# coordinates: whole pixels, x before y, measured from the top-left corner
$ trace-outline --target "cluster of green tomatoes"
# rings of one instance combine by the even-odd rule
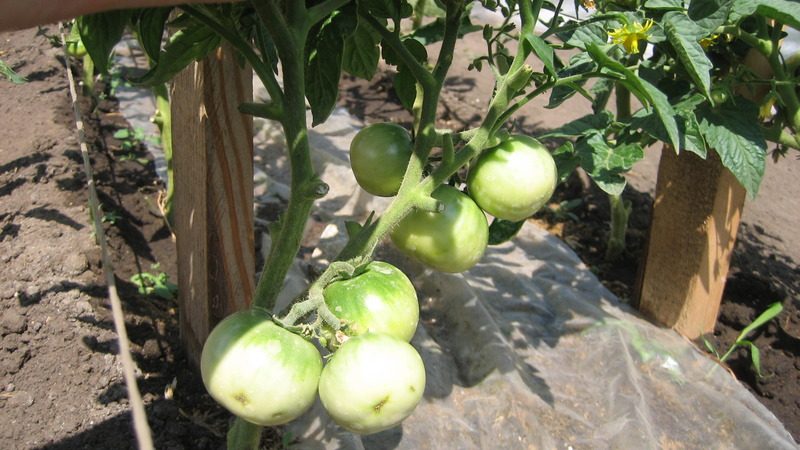
[[[201,370],[204,383],[211,396],[237,417],[258,425],[269,426],[284,424],[297,418],[312,406],[318,395],[323,406],[337,424],[355,433],[370,434],[396,426],[411,414],[424,395],[426,376],[422,358],[409,343],[416,330],[419,317],[419,304],[414,286],[400,270],[386,262],[372,261],[350,278],[334,281],[324,288],[323,297],[328,308],[344,325],[341,330],[323,329],[324,342],[332,352],[324,364],[319,348],[301,336],[276,324],[268,312],[255,308],[233,314],[218,324],[208,337],[202,352]],[[488,240],[488,223],[484,211],[503,220],[519,221],[529,217],[551,197],[556,183],[556,167],[548,151],[534,139],[524,136],[513,136],[496,147],[484,151],[470,169],[466,184],[469,195],[450,185],[439,186],[431,195],[445,207],[440,212],[412,211],[391,231],[391,239],[398,248],[432,268],[446,272],[461,272],[476,264],[485,251]],[[382,123],[363,128],[352,141],[350,152],[352,169],[360,187],[374,195],[391,196],[397,194],[412,152],[412,141],[408,131],[397,125]]]

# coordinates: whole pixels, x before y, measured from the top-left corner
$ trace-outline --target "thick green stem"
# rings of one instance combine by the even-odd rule
[[[606,251],[605,258],[610,261],[616,259],[624,252],[626,245],[625,245],[628,222],[632,207],[630,203],[622,199],[620,195],[609,195],[610,208],[611,212],[611,226]]]
[[[311,161],[306,120],[304,48],[307,30],[305,17],[294,17],[296,22],[287,22],[274,2],[253,2],[259,15],[266,24],[274,39],[282,65],[284,86],[283,97],[283,118],[282,123],[287,144],[291,169],[291,194],[286,211],[282,218],[278,229],[272,240],[272,246],[257,286],[253,304],[269,311],[273,309],[278,295],[282,289],[284,279],[300,247],[305,225],[315,200],[326,191],[314,172]]]
[[[168,88],[166,84],[160,84],[152,88],[156,102],[156,112],[154,118],[154,122],[159,129],[161,137],[161,143],[167,170],[167,189],[162,203],[163,213],[168,226],[172,228],[173,220],[173,214],[174,184],[173,155],[171,117]]]
[[[624,252],[626,245],[626,236],[631,208],[630,202],[625,202],[620,195],[609,194],[610,214],[611,219],[610,224],[610,230],[606,248],[605,259],[609,261],[615,260]],[[616,98],[617,120],[622,121],[628,120],[631,115],[631,92],[621,83],[617,83],[615,88],[616,90]]]

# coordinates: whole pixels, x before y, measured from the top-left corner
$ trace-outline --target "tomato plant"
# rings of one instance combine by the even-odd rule
[[[399,125],[390,123],[378,123],[366,127],[359,131],[350,143],[350,160],[352,169],[358,183],[365,191],[378,196],[394,196],[399,189],[412,152],[412,142],[409,133]]]
[[[460,190],[459,174],[474,161],[468,180],[469,190],[490,213],[513,220],[526,217],[552,188],[553,166],[540,162],[540,183],[516,187],[531,180],[516,177],[530,161],[501,164],[508,155],[539,155],[538,144],[512,137],[511,149],[490,149],[514,131],[512,116],[537,96],[549,94],[548,108],[556,108],[577,92],[591,101],[591,113],[537,138],[558,138],[564,143],[553,153],[561,179],[579,166],[611,197],[613,241],[624,241],[624,225],[631,208],[621,198],[627,171],[643,156],[644,148],[658,140],[703,157],[715,150],[723,163],[751,193],[756,191],[763,173],[767,137],[783,147],[800,148],[800,108],[795,70],[779,53],[784,26],[800,27],[800,9],[785,0],[696,2],[662,1],[596,2],[599,13],[579,21],[560,13],[563,2],[556,2],[551,20],[539,18],[544,0],[509,1],[500,6],[503,24],[476,27],[469,23],[472,4],[498,9],[495,0],[416,2],[405,0],[262,0],[211,5],[182,5],[176,10],[128,10],[88,16],[77,23],[88,53],[104,67],[115,42],[132,23],[152,64],[138,83],[161,85],[193,61],[202,59],[226,40],[252,68],[268,92],[270,101],[241,104],[239,111],[279,123],[284,131],[292,192],[279,222],[271,230],[271,245],[252,301],[258,309],[272,310],[303,239],[304,228],[315,202],[329,191],[312,164],[306,108],[310,107],[313,127],[325,121],[336,106],[342,72],[371,80],[381,60],[395,72],[393,91],[414,120],[410,132],[388,123],[365,128],[351,145],[351,162],[356,179],[368,192],[394,197],[387,208],[362,223],[349,223],[347,244],[285,315],[251,325],[266,332],[259,340],[242,331],[240,340],[221,339],[216,328],[208,345],[216,367],[236,367],[241,347],[260,355],[295,343],[308,358],[287,358],[280,350],[266,359],[281,375],[247,378],[231,368],[206,382],[212,395],[244,420],[267,424],[272,420],[247,418],[251,412],[229,401],[241,392],[257,397],[274,385],[288,388],[294,372],[304,373],[318,358],[297,334],[319,339],[323,330],[379,329],[407,337],[411,332],[410,318],[401,326],[387,323],[383,314],[366,314],[368,308],[331,294],[350,285],[369,291],[369,261],[387,234],[398,248],[437,270],[459,272],[476,264],[487,247],[487,219],[478,205]],[[367,434],[393,425],[410,413],[424,390],[424,371],[416,353],[403,339],[368,332],[351,338],[339,348],[323,372],[319,393],[332,416],[346,428]],[[481,29],[488,50],[469,65],[478,71],[487,68],[495,84],[484,115],[471,130],[440,129],[438,103],[460,35]],[[740,47],[761,54],[771,69],[772,78],[742,68]],[[768,92],[767,99],[746,100],[733,88],[728,99],[712,96],[713,88],[752,85]],[[416,17],[419,28],[409,31],[403,22],[423,3],[437,11],[429,26]],[[253,448],[259,430],[245,429],[233,446]],[[312,382],[304,383],[298,409],[280,416],[282,421],[304,408]],[[770,101],[778,113],[759,119],[758,110]],[[617,104],[616,115],[606,107],[613,93]],[[412,316],[411,310],[392,308],[392,314]],[[427,45],[437,42],[435,58],[428,55]],[[632,94],[643,107],[632,112]],[[535,28],[540,22],[548,28],[540,34]],[[170,39],[162,43],[168,21]],[[238,329],[224,321],[221,330]]]
[[[412,412],[421,399],[425,388],[425,371],[421,357],[410,344],[387,335],[375,333],[367,333],[347,340],[334,354],[324,368],[320,378],[319,393],[323,406],[337,423],[348,430],[361,434],[371,434],[390,428],[398,424]]]
[[[325,288],[323,294],[328,307],[346,326],[346,333],[353,336],[370,332],[387,334],[407,342],[411,340],[416,330],[419,317],[419,306],[415,289],[408,278],[399,269],[385,262],[373,261],[366,266],[363,272],[352,278],[333,282]]]
[[[482,153],[470,170],[467,182],[469,194],[482,209],[497,218],[516,222],[529,217],[543,206],[550,198],[555,190],[557,179],[557,171],[555,163],[549,151],[538,141],[528,136],[518,135],[505,140],[501,144]]]
[[[488,222],[483,212],[470,197],[449,185],[442,185],[432,193],[432,197],[441,202],[443,208],[442,212],[419,210],[413,211],[397,225],[391,234],[392,241],[399,249],[429,266],[444,272],[461,272],[475,265],[483,255],[488,243]]]
[[[275,425],[287,423],[306,411],[315,401],[322,364],[321,356],[315,347],[301,337],[276,325],[265,312],[253,309],[239,312],[227,317],[212,330],[203,348],[201,359],[201,372],[203,381],[210,395],[233,414],[257,425]]]

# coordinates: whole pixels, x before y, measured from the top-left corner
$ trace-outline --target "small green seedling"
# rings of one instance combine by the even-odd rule
[[[758,377],[762,377],[760,358],[760,351],[754,343],[746,338],[751,332],[764,325],[782,312],[783,308],[782,303],[776,302],[771,305],[754,320],[751,324],[744,328],[730,348],[721,357],[714,347],[707,339],[703,338],[703,341],[707,349],[717,357],[720,362],[725,362],[737,348],[744,348],[749,350],[751,360]]]
[[[145,295],[155,295],[163,299],[168,300],[174,299],[177,293],[178,286],[170,282],[168,274],[161,272],[155,273],[145,272],[141,272],[132,276],[130,281],[136,285],[140,294]],[[151,266],[152,271],[158,270],[160,264],[155,264]]]

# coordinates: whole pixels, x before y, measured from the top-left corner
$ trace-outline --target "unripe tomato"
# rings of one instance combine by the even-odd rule
[[[468,193],[482,209],[497,218],[515,222],[528,218],[545,204],[553,194],[557,181],[557,169],[553,158],[548,150],[536,140],[528,136],[516,135],[506,140],[499,145],[483,152],[470,170],[467,181]]]
[[[419,354],[409,343],[384,334],[368,333],[348,339],[333,355],[324,368],[320,379],[319,394],[323,405],[335,422],[349,431],[361,434],[371,434],[390,428],[398,424],[412,413],[424,393],[426,377],[423,362]]]
[[[325,302],[333,313],[347,324],[347,333],[352,336],[363,334],[369,332],[387,334],[407,342],[411,340],[416,330],[419,317],[419,306],[415,288],[402,271],[385,262],[374,261],[369,263],[364,272],[350,279],[337,281],[328,285],[324,291]]]
[[[249,422],[263,426],[284,424],[298,417],[312,405],[315,399],[322,366],[321,356],[315,347],[301,337],[274,324],[268,314],[257,310],[247,310],[232,314],[219,323],[210,334],[204,346],[201,357],[201,372],[203,381],[210,395],[233,414]]]
[[[68,55],[75,58],[79,59],[84,57],[88,53],[82,41],[78,40],[76,41],[67,41],[66,46],[66,50]]]
[[[378,123],[366,127],[359,131],[350,143],[350,159],[352,170],[359,185],[368,192],[377,196],[393,196],[398,192],[412,153],[412,144],[410,135],[403,127],[390,123]]]
[[[413,211],[398,224],[391,234],[391,240],[401,251],[442,272],[461,272],[470,268],[480,260],[488,244],[488,222],[483,212],[470,197],[450,185],[442,185],[432,192],[432,197],[440,201],[444,207],[443,212],[431,212],[420,210]]]

